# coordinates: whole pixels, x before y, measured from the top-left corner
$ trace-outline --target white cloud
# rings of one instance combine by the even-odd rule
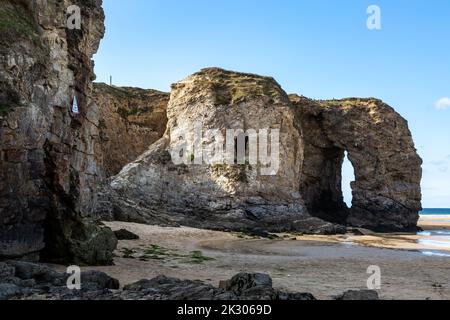
[[[450,108],[450,98],[448,97],[443,97],[436,102],[435,107],[439,110],[444,110],[448,108]]]

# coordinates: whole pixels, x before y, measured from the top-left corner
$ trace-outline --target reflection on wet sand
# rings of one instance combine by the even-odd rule
[[[418,251],[428,256],[436,255],[442,257],[450,257],[450,216],[422,216],[418,225],[426,231],[415,234],[388,234],[376,233],[365,230],[358,230],[358,234],[353,234],[330,236],[296,236],[297,240],[313,241],[339,243],[346,245],[355,245],[380,248],[410,250]],[[363,233],[361,236],[359,233]]]

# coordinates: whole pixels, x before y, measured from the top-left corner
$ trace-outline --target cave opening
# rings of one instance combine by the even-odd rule
[[[348,153],[349,152],[345,151],[344,156],[344,158],[342,166],[342,172],[341,177],[342,175],[341,187],[343,195],[344,201],[349,209],[350,208],[352,207],[353,200],[353,196],[352,183],[356,180],[355,175],[355,171],[351,161],[350,160],[348,156]]]
[[[353,168],[350,163],[346,150],[337,146],[332,146],[328,148],[318,148],[314,147],[306,149],[305,159],[315,159],[316,161],[309,161],[305,162],[303,170],[304,174],[302,178],[300,189],[304,200],[310,214],[314,216],[333,223],[346,224],[351,205],[351,198],[348,206],[346,203],[349,194],[352,194],[349,180],[352,179]]]

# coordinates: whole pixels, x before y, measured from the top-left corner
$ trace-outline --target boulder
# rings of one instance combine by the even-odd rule
[[[337,297],[336,300],[361,300],[359,301],[368,300],[379,300],[379,296],[377,292],[378,291],[370,290],[349,290],[344,293],[340,296]]]
[[[7,300],[15,297],[20,295],[22,292],[22,290],[17,286],[13,284],[4,283],[0,283],[0,300]]]
[[[92,284],[96,285],[99,289],[108,289],[117,290],[120,288],[120,284],[118,280],[114,278],[110,277],[110,276],[103,272],[93,270],[93,271],[82,272],[81,275],[81,282],[82,286],[84,286],[88,284]]]
[[[139,238],[139,236],[125,229],[119,229],[121,230],[114,231],[114,233],[116,236],[118,240],[138,240]]]
[[[268,275],[262,274],[251,274],[241,273],[226,281],[222,281],[219,289],[213,286],[199,281],[182,280],[160,276],[151,280],[142,280],[138,282],[124,287],[121,297],[127,299],[164,300],[315,300],[314,296],[308,293],[290,293],[277,290],[272,287],[272,280]]]
[[[50,283],[53,285],[61,285],[65,284],[65,279],[64,275],[60,274],[53,269],[49,267],[42,264],[38,264],[20,261],[8,261],[9,266],[13,267],[15,271],[14,276],[22,280],[34,280],[35,282],[40,284],[45,283]]]

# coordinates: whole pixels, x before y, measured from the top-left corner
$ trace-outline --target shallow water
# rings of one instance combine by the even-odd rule
[[[418,240],[418,245],[430,246],[436,248],[441,248],[445,250],[450,250],[450,230],[429,230],[418,233],[418,236],[425,237]],[[421,214],[421,218],[432,218],[434,223],[450,223],[449,209],[427,209],[428,214]],[[421,251],[423,255],[429,256],[446,257],[450,257],[450,253],[446,252],[434,250],[427,250],[425,251]]]

